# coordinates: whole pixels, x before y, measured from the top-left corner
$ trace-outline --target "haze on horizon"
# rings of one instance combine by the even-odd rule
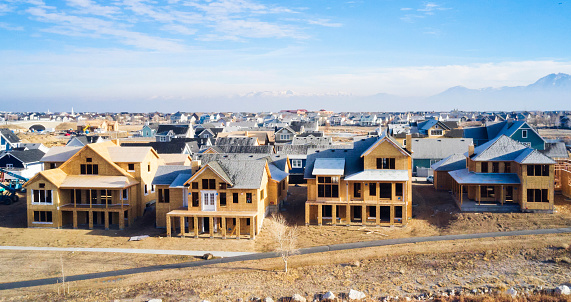
[[[477,88],[527,85],[550,73],[571,73],[571,60],[569,35],[571,3],[556,1],[428,1],[308,1],[224,0],[170,0],[159,2],[147,0],[66,0],[58,1],[36,0],[4,0],[0,5],[0,97],[2,110],[25,111],[40,110],[69,111],[72,106],[78,111],[158,111],[274,110],[305,105],[310,108],[312,100],[325,100],[316,107],[345,108],[347,100],[385,93],[407,100],[429,97],[454,86]],[[295,94],[295,103],[284,102],[290,94]],[[393,101],[386,110],[394,110],[399,108]],[[448,106],[436,103],[433,110]]]

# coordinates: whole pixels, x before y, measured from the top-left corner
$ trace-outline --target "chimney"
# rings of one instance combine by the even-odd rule
[[[404,146],[407,151],[412,154],[412,135],[409,133],[406,134],[405,142],[405,146]]]
[[[469,146],[469,151],[468,149],[469,157],[471,157],[474,153],[474,145],[472,144],[470,145]]]

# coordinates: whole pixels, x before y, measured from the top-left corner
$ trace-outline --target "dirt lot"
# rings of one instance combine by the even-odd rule
[[[48,147],[59,146],[65,146],[68,141],[71,137],[67,137],[50,133],[50,134],[29,133],[25,132],[17,133],[17,135],[20,139],[22,143],[41,143]]]

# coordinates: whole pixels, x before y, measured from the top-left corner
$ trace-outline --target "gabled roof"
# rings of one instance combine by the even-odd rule
[[[27,181],[24,185],[25,186],[26,186],[34,181],[39,177],[43,177],[55,186],[58,187],[61,185],[67,176],[67,174],[60,169],[59,168],[57,169],[53,169],[42,171],[38,173]]]
[[[217,159],[216,161],[212,161],[205,165],[186,182],[187,184],[192,181],[206,169],[210,169],[226,182],[234,189],[259,189],[261,185],[263,174],[267,167],[267,161],[263,160],[227,160]]]
[[[136,147],[151,147],[159,154],[182,154],[187,146],[187,143],[183,141],[174,141],[169,142],[153,142],[139,143],[121,142],[121,146],[129,148]]]
[[[216,137],[215,145],[224,145],[243,146],[254,146],[258,145],[258,139],[255,137],[218,137],[217,139]]]
[[[468,151],[469,146],[473,144],[473,140],[470,138],[443,138],[433,139],[426,138],[422,139],[412,139],[412,142],[406,142],[411,144],[413,150],[415,151],[412,155],[412,159],[439,159],[444,158],[456,153],[463,153]]]
[[[527,148],[522,144],[504,135],[501,135],[496,138],[485,143],[479,146],[474,149],[474,154],[470,157],[475,161],[513,161],[523,150]],[[465,155],[468,156],[467,152]]]
[[[271,179],[279,182],[286,178],[289,174],[285,172],[272,163],[272,164],[267,165],[269,166],[270,173],[271,175]]]
[[[13,151],[5,153],[4,154],[0,156],[0,158],[7,156],[11,156],[17,159],[23,163],[26,164],[34,163],[39,162],[45,154],[44,152],[38,149],[30,149],[32,150],[18,151]]]
[[[517,162],[521,164],[555,164],[555,161],[536,150],[531,148],[528,148],[522,152],[515,160]]]
[[[190,125],[188,124],[173,124],[175,125],[169,124],[160,124],[157,129],[157,130],[156,134],[160,136],[161,135],[167,135],[171,130],[174,135],[185,135],[189,130]]]
[[[286,130],[291,133],[296,134],[296,131],[294,130],[289,126],[283,126],[285,127],[281,127],[278,131],[277,129],[276,134],[283,131],[284,130]]]
[[[317,137],[305,136],[307,137],[295,136],[292,142],[292,145],[331,145],[332,143],[332,138],[330,137]]]
[[[389,136],[388,136],[384,134],[380,137],[379,137],[377,141],[366,150],[362,153],[361,157],[365,156],[367,155],[379,145],[384,142],[388,142],[391,144],[400,151],[403,155],[407,156],[411,156],[411,155],[408,151],[404,149],[396,142]]]
[[[452,171],[466,168],[466,157],[462,154],[453,154],[437,162],[430,166],[435,171]]]
[[[79,151],[82,147],[57,146],[49,149],[49,150],[41,159],[42,162],[64,162],[66,161]]]
[[[170,186],[179,174],[188,174],[192,175],[192,170],[190,166],[174,165],[169,165],[167,166],[159,166],[155,175],[152,182],[153,185],[168,185]]]
[[[108,147],[108,150],[111,160],[116,163],[120,162],[123,163],[136,163],[143,162],[148,154],[150,152],[158,158],[158,154],[150,147],[121,147],[117,146],[115,147]]]
[[[7,129],[0,129],[0,133],[8,142],[12,144],[20,142],[20,140],[17,135],[14,134],[11,130]]]
[[[271,145],[250,146],[246,146],[224,145],[218,145],[220,146],[215,146],[219,151],[220,149],[220,153],[257,153],[270,154],[274,153],[274,147]]]
[[[545,146],[545,150],[539,150],[541,153],[553,159],[565,158],[569,158],[569,156],[565,146],[565,142],[555,142],[551,143],[546,143]]]

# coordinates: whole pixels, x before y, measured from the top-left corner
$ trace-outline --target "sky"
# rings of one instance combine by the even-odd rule
[[[338,1],[334,0],[284,1],[248,0],[0,0],[0,110],[27,111],[39,110],[68,111],[72,105],[76,111],[208,111],[269,109],[276,110],[288,108],[287,97],[272,103],[248,102],[249,98],[261,95],[273,97],[300,96],[311,106],[311,98],[369,96],[382,93],[403,97],[428,97],[454,86],[477,88],[528,85],[550,73],[571,73],[571,3],[564,0],[476,1],[410,1],[404,0]]]

